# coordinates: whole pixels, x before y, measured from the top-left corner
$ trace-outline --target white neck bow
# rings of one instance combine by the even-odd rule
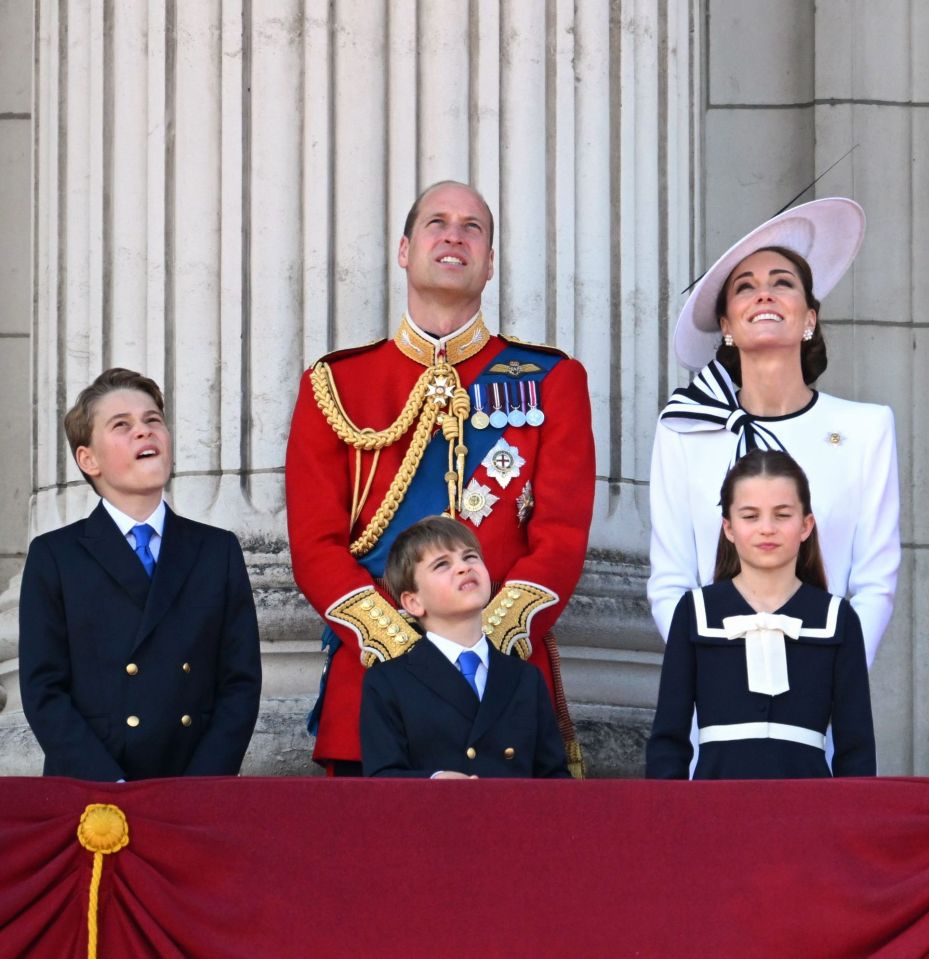
[[[749,690],[760,694],[774,696],[789,690],[786,659],[785,636],[797,640],[803,624],[803,620],[784,615],[761,612],[750,615],[732,616],[723,619],[723,628],[729,641],[744,637]]]

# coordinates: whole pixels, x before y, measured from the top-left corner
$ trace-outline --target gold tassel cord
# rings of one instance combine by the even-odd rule
[[[468,448],[463,442],[464,430],[464,423],[470,414],[471,409],[469,393],[459,385],[454,391],[451,404],[451,413],[457,420],[459,441],[455,446],[457,482],[457,491],[456,506],[459,513],[461,509],[461,502],[464,484],[464,477],[465,464]]]
[[[443,436],[449,443],[449,469],[446,475],[449,491],[449,507],[452,516],[460,506],[467,449],[459,440],[463,433],[463,424],[470,411],[470,398],[462,387],[456,369],[445,362],[426,369],[416,382],[400,414],[390,426],[383,430],[361,429],[350,420],[342,404],[328,364],[320,363],[312,371],[311,378],[317,405],[338,437],[356,450],[356,476],[352,508],[352,527],[360,514],[371,488],[380,450],[395,443],[406,434],[418,416],[418,421],[406,453],[380,505],[360,536],[350,544],[350,551],[354,557],[363,556],[373,548],[395,515],[415,475],[442,410],[450,407],[442,417]],[[359,496],[361,465],[360,451],[372,451],[376,454],[363,491]]]
[[[346,443],[354,448],[369,451],[392,445],[407,432],[421,410],[431,382],[438,375],[450,375],[445,371],[450,371],[457,381],[457,375],[452,367],[443,366],[430,367],[420,376],[396,420],[384,430],[378,431],[358,428],[349,418],[343,407],[329,366],[324,363],[318,363],[310,374],[317,404],[336,434]]]
[[[379,507],[361,535],[349,547],[352,555],[356,557],[363,556],[372,549],[386,529],[399,507],[414,476],[431,437],[437,414],[437,408],[428,406],[424,409],[408,449]]]
[[[88,959],[96,959],[98,938],[98,906],[99,888],[102,874],[103,856],[117,852],[129,844],[129,834],[128,823],[124,814],[117,806],[109,804],[92,804],[87,806],[80,819],[77,831],[77,838],[83,847],[94,854],[93,864],[88,903]]]

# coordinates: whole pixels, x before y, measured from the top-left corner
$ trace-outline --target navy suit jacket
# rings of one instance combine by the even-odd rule
[[[361,743],[364,775],[374,776],[427,777],[440,770],[454,771],[486,777],[569,777],[564,748],[547,687],[538,668],[516,657],[503,655],[491,646],[484,697],[479,701],[460,671],[425,637],[405,655],[370,667],[364,678],[361,711]]]
[[[20,680],[24,712],[45,754],[44,774],[103,781],[161,776],[237,774],[257,718],[261,676],[257,621],[249,579],[239,543],[233,533],[192,521],[167,510],[159,558],[152,580],[101,503],[86,519],[36,538],[31,544],[23,574],[20,603]]]

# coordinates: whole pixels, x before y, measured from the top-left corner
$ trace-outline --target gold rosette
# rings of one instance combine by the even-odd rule
[[[97,920],[99,887],[102,871],[103,855],[114,854],[129,844],[129,831],[127,819],[119,807],[111,804],[91,804],[86,807],[80,819],[77,831],[77,838],[83,847],[94,854],[94,860],[89,893],[88,914],[88,959],[96,959],[98,928]]]

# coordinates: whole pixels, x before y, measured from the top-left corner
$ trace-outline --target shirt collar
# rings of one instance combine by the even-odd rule
[[[102,497],[101,502],[124,536],[128,535],[134,526],[147,524],[152,527],[159,537],[163,536],[166,511],[166,504],[163,498],[149,517],[140,524],[137,520],[121,511],[106,499]]]
[[[478,311],[465,325],[447,336],[437,338],[421,329],[413,320],[408,313],[404,313],[399,327],[394,337],[394,343],[405,356],[427,367],[443,362],[455,365],[477,354],[489,340],[490,334],[484,322],[482,311]]]
[[[488,668],[489,653],[487,640],[484,634],[473,647],[464,647],[458,643],[447,639],[435,633],[427,631],[426,636],[453,665],[457,665],[458,655],[467,649],[476,653],[484,666]]]

